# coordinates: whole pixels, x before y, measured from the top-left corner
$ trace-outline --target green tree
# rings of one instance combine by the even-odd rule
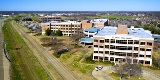
[[[63,31],[57,30],[56,33],[57,36],[62,36],[63,35],[62,32]]]
[[[160,28],[160,24],[156,24],[158,25],[156,26]]]
[[[46,31],[45,29],[45,33],[47,36],[51,36],[50,35],[52,31],[51,29],[50,31],[49,27]]]

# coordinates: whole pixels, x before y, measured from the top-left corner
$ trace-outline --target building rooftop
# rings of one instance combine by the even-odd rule
[[[101,23],[102,22],[103,23],[109,20],[107,19],[94,19],[89,22],[91,23]]]
[[[81,37],[80,42],[91,43],[93,42],[93,38],[87,37],[83,38],[82,39]]]
[[[70,23],[75,24],[81,24],[81,22],[73,21],[62,21],[64,22],[58,21],[47,21],[49,22],[44,22],[44,24],[47,23],[45,24],[50,23],[51,23],[55,24],[53,23],[58,24],[72,24]]]
[[[83,31],[95,32],[99,31],[101,29],[97,27],[90,27],[92,28],[88,28]]]
[[[134,27],[130,28],[126,28],[128,29],[128,34],[116,34],[117,28],[118,27],[107,26],[103,27],[99,30],[101,31],[97,31],[99,32],[93,36],[99,36],[112,35],[117,35],[130,36],[138,37],[143,38],[152,38],[152,35],[150,31],[146,30],[145,30],[142,28],[132,28]]]

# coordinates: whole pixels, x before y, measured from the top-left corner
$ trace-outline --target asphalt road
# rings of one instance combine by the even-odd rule
[[[3,61],[3,42],[2,44],[3,39],[2,28],[2,20],[0,18],[0,80],[4,80],[4,74]]]
[[[12,24],[16,30],[17,30],[20,35],[21,33],[21,35],[27,44],[32,45],[32,49],[37,50],[35,51],[39,52],[39,55],[43,56],[47,62],[48,63],[53,66],[51,67],[53,68],[64,78],[62,79],[69,80],[78,80],[77,76],[70,71],[67,67],[56,58],[51,55],[53,54],[51,54],[38,43],[33,39],[32,39],[30,35],[29,35],[19,27],[18,29],[18,26],[17,26],[12,23]],[[55,75],[53,74],[49,74],[50,76],[51,77],[53,76],[51,75]],[[48,71],[46,72],[50,73],[50,71]],[[37,55],[35,53],[32,54]],[[42,63],[41,65],[43,65]]]

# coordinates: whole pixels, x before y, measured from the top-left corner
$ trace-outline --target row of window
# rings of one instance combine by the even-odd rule
[[[139,63],[144,64],[142,63],[149,64],[150,64],[150,61],[139,60]],[[107,60],[109,59],[108,57],[103,57],[99,57],[99,59],[103,60],[103,59],[104,58],[104,60]],[[115,58],[115,61],[118,61],[119,59],[123,60],[124,63],[125,61],[125,59],[121,58]],[[138,63],[138,59],[133,59],[133,63]],[[110,57],[110,58],[110,61],[114,61],[114,57]],[[94,59],[98,59],[98,56],[94,56]]]
[[[105,45],[105,47],[103,46],[99,46],[99,48],[105,48],[110,49],[108,48],[112,49],[123,50],[132,50],[133,47],[135,51],[138,51],[138,47],[126,46],[119,46],[109,45]],[[145,51],[145,48],[140,48],[140,51]],[[146,51],[151,51],[151,49],[146,49]],[[94,47],[98,47],[98,45],[94,45]]]
[[[66,27],[71,27],[71,25],[52,25],[50,26],[55,26]],[[72,27],[80,27],[80,25],[72,25]],[[49,26],[48,24],[47,26]]]
[[[133,40],[127,40],[129,41],[125,40],[120,40],[110,39],[107,39],[103,40],[99,40],[100,43],[105,43],[103,42],[110,43],[108,42],[113,43],[126,44],[133,44]],[[139,44],[139,41],[138,40],[134,40],[134,44]],[[148,47],[149,46],[152,46],[152,42],[147,42]],[[147,43],[145,42],[140,42],[140,45],[145,45]],[[98,40],[96,39],[94,39],[94,42],[98,42]]]
[[[132,54],[133,54],[134,57],[138,57],[138,53],[127,53],[119,52],[110,51],[110,55],[114,55],[123,56],[132,56]],[[104,54],[102,53],[109,54],[109,51],[104,51],[106,52],[100,51],[94,51],[94,53],[97,53]],[[146,57],[149,57],[150,59],[151,55],[146,55]],[[141,55],[140,53],[140,57],[144,57],[144,55]]]

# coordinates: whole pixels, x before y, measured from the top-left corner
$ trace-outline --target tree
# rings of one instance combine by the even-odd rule
[[[160,24],[156,24],[158,25],[156,26],[160,28]]]
[[[125,72],[122,66],[124,65],[115,65],[114,68],[115,68],[115,72],[120,76],[120,80],[123,80],[121,79],[125,76]]]
[[[57,36],[62,36],[63,35],[62,32],[63,31],[57,30],[56,33]]]
[[[130,76],[141,76],[142,70],[141,71],[141,66],[138,64],[131,64],[132,60],[130,58],[126,58],[126,63],[120,63],[114,66],[115,70],[116,73],[120,76],[120,80],[124,77],[126,76],[124,75],[128,75],[130,79]]]
[[[46,31],[45,29],[45,33],[48,37],[51,33],[53,31],[49,29],[49,27]]]
[[[78,34],[73,34],[72,36],[71,34],[71,38],[74,42],[74,45],[78,43],[77,42],[79,38]]]
[[[141,21],[137,21],[137,24],[140,26],[142,22]]]

